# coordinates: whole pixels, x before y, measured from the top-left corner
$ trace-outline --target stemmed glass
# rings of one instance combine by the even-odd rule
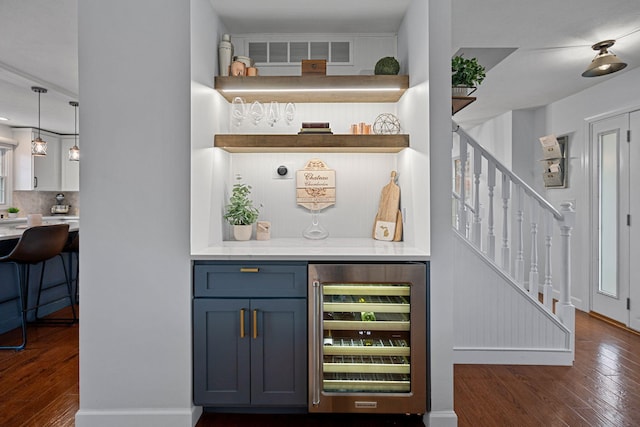
[[[267,121],[271,127],[273,127],[275,123],[279,121],[280,119],[280,106],[278,102],[276,101],[271,101],[268,111],[267,116]]]
[[[294,103],[288,102],[285,107],[284,111],[285,119],[287,125],[291,125],[291,124],[295,118],[296,108]]]
[[[250,110],[250,114],[253,120],[253,124],[257,126],[264,116],[264,108],[262,104],[258,101],[254,101],[251,105]]]
[[[231,110],[232,123],[235,127],[239,127],[244,120],[246,113],[246,108],[245,103],[243,99],[239,97],[234,97],[232,104],[232,112]]]

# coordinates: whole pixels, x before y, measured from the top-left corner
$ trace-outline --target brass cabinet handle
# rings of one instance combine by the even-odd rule
[[[254,308],[253,313],[253,339],[257,339],[258,335],[257,324],[257,314],[258,310]]]
[[[242,267],[241,269],[240,267],[240,272],[243,273],[257,273],[259,272],[259,268],[255,267],[256,268],[252,268]]]
[[[245,338],[245,310],[244,308],[240,310],[240,338]]]

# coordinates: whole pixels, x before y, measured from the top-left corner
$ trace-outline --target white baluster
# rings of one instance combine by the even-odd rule
[[[488,188],[488,210],[488,230],[487,255],[491,260],[495,261],[495,239],[494,216],[494,191],[496,179],[496,169],[495,165],[492,161],[488,160],[487,182]]]
[[[543,304],[551,311],[553,311],[552,280],[552,246],[553,224],[553,217],[551,213],[547,211],[545,215],[545,276],[543,288]]]
[[[539,281],[538,264],[538,239],[537,235],[538,227],[538,203],[532,200],[530,207],[530,218],[531,246],[530,262],[529,283],[529,294],[537,301],[538,299],[538,285]]]
[[[571,239],[571,231],[575,222],[575,212],[570,202],[562,202],[560,211],[564,217],[564,221],[560,224],[561,238],[561,260],[564,267],[561,288],[561,297],[556,312],[563,324],[573,332],[575,331],[575,308],[571,302],[571,264],[570,253],[571,247],[570,243]],[[574,340],[571,341],[572,351],[574,348]]]
[[[524,194],[523,189],[519,186],[516,187],[516,204],[517,202],[516,211],[516,255],[514,269],[515,267],[515,272],[514,276],[517,283],[522,287],[524,287],[524,261],[523,234],[524,202]]]
[[[509,212],[510,186],[511,182],[508,176],[504,173],[502,173],[502,191],[503,213],[502,242],[501,254],[502,258],[502,267],[506,272],[510,272],[510,253],[508,232],[509,222]]]
[[[459,195],[460,197],[458,213],[458,231],[462,233],[463,232],[467,240],[469,236],[467,232],[467,224],[468,220],[466,210],[466,187],[465,183],[466,179],[467,149],[467,142],[465,138],[460,138],[460,142],[459,146],[460,152],[459,158],[460,172],[460,188]]]
[[[480,204],[480,178],[482,171],[482,156],[479,148],[475,146],[473,159],[474,163],[474,195],[473,193],[474,200],[474,208],[473,227],[472,231],[473,235],[473,244],[481,251],[481,227]]]

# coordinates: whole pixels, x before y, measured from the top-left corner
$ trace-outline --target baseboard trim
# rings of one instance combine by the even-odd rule
[[[192,407],[190,408],[143,409],[88,410],[80,409],[75,416],[75,427],[111,427],[115,426],[122,427],[194,427],[202,413],[202,407]]]
[[[506,365],[537,365],[560,366],[572,366],[573,362],[574,356],[570,350],[560,349],[492,349],[470,348],[454,348],[454,364],[483,364]]]
[[[599,313],[593,311],[589,311],[589,315],[592,317],[607,323],[618,328],[639,336],[640,336],[640,331],[637,331],[626,326],[625,324],[610,318]]]
[[[423,417],[423,421],[426,427],[457,427],[458,423],[457,414],[453,411],[433,411],[426,413]]]

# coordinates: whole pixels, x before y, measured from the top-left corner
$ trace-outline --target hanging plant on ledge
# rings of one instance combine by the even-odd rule
[[[486,76],[484,67],[478,63],[477,58],[466,59],[461,54],[452,58],[452,96],[467,96],[475,90],[477,85],[481,84]]]

